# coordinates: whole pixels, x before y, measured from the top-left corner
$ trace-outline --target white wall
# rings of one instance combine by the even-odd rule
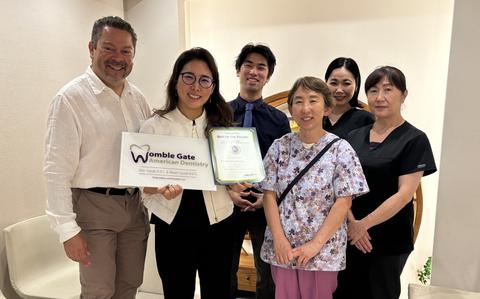
[[[480,145],[480,126],[478,122],[478,79],[480,44],[478,37],[480,36],[480,20],[478,16],[480,9],[480,2],[473,0],[455,1],[450,62],[446,102],[446,109],[443,136],[443,144],[441,160],[442,168],[440,179],[436,227],[433,260],[432,284],[434,285],[480,292],[480,250],[479,225],[480,200],[479,177],[480,161],[478,157]]]
[[[306,75],[314,75],[322,77],[329,62],[339,56],[351,56],[358,62],[364,79],[377,66],[389,64],[400,68],[406,75],[409,92],[404,113],[406,119],[427,133],[430,139],[438,166],[440,156],[452,16],[453,12],[453,0],[425,0],[385,1],[371,0],[357,1],[343,0],[331,1],[299,0],[295,1],[281,0],[246,0],[242,1],[208,0],[186,0],[186,26],[187,47],[202,46],[211,51],[218,63],[221,77],[221,90],[227,99],[233,99],[238,92],[238,80],[235,73],[234,61],[242,46],[248,42],[263,42],[269,45],[277,56],[277,67],[270,81],[264,89],[264,96],[289,89],[296,78]],[[403,275],[403,282],[416,281],[416,270],[421,268],[427,257],[432,254],[434,223],[438,182],[438,173],[422,179],[424,194],[424,217],[415,250],[409,259]],[[363,92],[360,99],[365,99]],[[406,296],[405,288],[402,294]]]
[[[150,103],[152,108],[161,108],[165,101],[165,95],[166,85],[172,71],[174,62],[179,54],[185,47],[183,5],[183,0],[125,0],[125,19],[135,26],[139,40],[135,60],[135,68],[129,78],[134,83],[141,88]]]

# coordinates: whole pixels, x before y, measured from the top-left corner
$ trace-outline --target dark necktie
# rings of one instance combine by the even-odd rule
[[[246,105],[246,109],[244,117],[243,126],[244,127],[252,127],[252,110],[254,106],[254,104],[252,103],[247,103]]]

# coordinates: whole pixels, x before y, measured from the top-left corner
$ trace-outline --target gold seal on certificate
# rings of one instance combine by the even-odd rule
[[[237,127],[233,128],[212,128],[209,132],[209,137],[210,151],[215,180],[221,184],[229,184],[243,182],[259,182],[264,179],[265,173],[255,128],[244,128]]]

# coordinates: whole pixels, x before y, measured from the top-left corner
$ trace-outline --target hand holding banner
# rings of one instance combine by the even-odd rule
[[[208,143],[206,139],[201,139],[173,136],[168,136],[123,132],[122,135],[122,147],[119,176],[119,184],[126,186],[157,187],[162,187],[168,184],[178,184],[184,189],[208,190],[212,191],[216,190],[215,182],[213,176]]]

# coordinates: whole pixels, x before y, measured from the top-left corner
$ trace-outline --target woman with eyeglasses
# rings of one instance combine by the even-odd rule
[[[231,215],[233,211],[233,204],[225,187],[217,185],[217,191],[187,190],[178,185],[169,185],[158,188],[146,187],[143,190],[143,200],[146,207],[152,212],[151,221],[155,226],[155,246],[157,266],[161,278],[166,299],[194,298],[196,273],[198,270],[202,298],[228,298],[230,290],[230,275],[232,260],[232,248],[233,244]],[[193,48],[182,53],[175,62],[172,74],[167,85],[167,99],[164,109],[156,111],[153,117],[146,121],[140,131],[141,133],[201,138],[206,138],[206,133],[211,127],[232,126],[232,112],[219,91],[219,73],[213,57],[205,48]]]

